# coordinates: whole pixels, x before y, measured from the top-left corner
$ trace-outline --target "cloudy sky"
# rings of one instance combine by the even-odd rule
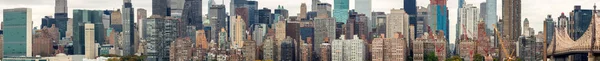
[[[537,31],[541,31],[542,29],[544,17],[545,19],[547,15],[552,15],[552,17],[556,19],[562,12],[568,13],[572,10],[574,5],[581,5],[585,9],[592,9],[595,2],[596,3],[600,3],[600,0],[579,0],[575,1],[571,0],[522,0],[522,13],[523,19],[528,18],[531,24],[530,25]],[[53,15],[54,11],[54,0],[0,0],[0,9],[4,9],[24,7],[31,8],[33,9],[33,16],[34,26],[39,26],[41,23],[41,19],[45,16],[49,16]],[[114,10],[122,8],[122,0],[68,0],[69,14],[72,18],[72,9],[83,9],[106,10]],[[310,5],[311,0],[255,0],[259,2],[259,8],[265,7],[268,8],[275,8],[279,5],[281,5],[288,9],[291,15],[294,15],[299,12],[299,8],[301,3],[305,3],[308,5]],[[373,11],[381,11],[389,13],[389,10],[393,8],[403,8],[403,0],[373,0]],[[458,0],[448,0],[448,5],[450,13],[450,36],[455,34],[455,30],[456,19]],[[138,9],[139,8],[150,10],[147,12],[151,12],[151,0],[132,0],[134,8]],[[480,3],[487,1],[485,0],[465,0],[467,4],[473,4],[478,7]],[[427,6],[430,0],[417,0],[417,6]],[[497,0],[497,6],[498,16],[501,16],[501,0]],[[222,4],[229,5],[229,0],[224,1],[222,0],[215,0],[216,4]],[[208,0],[203,0],[203,10],[206,15]],[[350,9],[354,9],[354,0],[350,0]],[[333,3],[333,0],[320,0],[327,3]],[[451,42],[453,42],[455,38],[454,37],[450,37]],[[308,7],[310,11],[310,6],[308,6]],[[4,16],[0,15],[0,18]],[[1,22],[3,19],[0,19]]]

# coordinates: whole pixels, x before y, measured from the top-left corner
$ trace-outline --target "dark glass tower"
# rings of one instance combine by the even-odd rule
[[[249,17],[247,21],[250,21],[248,22],[249,24],[247,25],[253,25],[257,23],[258,23],[259,18],[258,13],[258,2],[256,1],[247,1],[247,5]]]
[[[187,24],[187,25],[194,26],[196,27],[196,31],[197,30],[203,29],[202,20],[202,6],[201,2],[203,1],[199,0],[185,0],[185,2],[184,7],[185,7],[183,11],[184,11],[182,16],[182,20],[186,22],[183,22]]]
[[[171,9],[168,9],[168,2],[169,4],[168,0],[152,0],[152,15],[156,15],[167,16],[169,12],[167,11]]]

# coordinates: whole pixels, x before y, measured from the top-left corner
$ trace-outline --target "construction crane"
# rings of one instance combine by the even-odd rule
[[[512,61],[514,58],[514,56],[512,55],[513,54],[508,52],[506,47],[505,46],[504,40],[501,38],[503,36],[499,36],[501,35],[497,33],[501,33],[498,31],[498,29],[496,25],[494,25],[494,30],[496,34],[496,36],[500,37],[499,39],[498,37],[499,42],[498,42],[501,46],[502,54],[506,55],[504,56],[507,57],[507,61]]]

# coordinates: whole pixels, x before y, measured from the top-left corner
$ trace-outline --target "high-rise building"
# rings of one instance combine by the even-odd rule
[[[392,9],[390,14],[387,15],[386,26],[386,36],[392,36],[396,33],[399,32],[404,34],[402,35],[408,35],[409,16],[405,11],[406,10],[400,9]],[[385,37],[388,38],[392,38],[390,37]]]
[[[591,24],[592,17],[593,16],[588,14],[593,14],[591,9],[581,9],[581,6],[577,5],[574,10],[570,13],[569,17],[571,17],[570,20],[569,25],[567,25],[568,30],[566,31],[568,32],[570,37],[575,40],[579,39],[579,38],[583,37],[584,32],[588,29],[589,25],[590,24]]]
[[[416,36],[414,37],[418,38],[424,36],[423,34],[429,31],[427,30],[428,22],[427,22],[429,19],[428,10],[430,9],[423,7],[418,7],[417,13],[418,11],[417,18],[417,24],[415,25],[416,29],[415,28]]]
[[[353,38],[355,39],[345,40],[344,36],[342,36],[339,38],[343,40],[335,40],[332,42],[331,49],[332,47],[331,53],[332,51],[331,55],[332,61],[358,61],[365,60],[365,58],[364,58],[366,53],[365,50],[366,46],[364,44],[364,40],[358,39],[358,36],[355,35]],[[401,50],[400,48],[399,50]]]
[[[54,26],[44,28],[39,30],[36,30],[36,32],[33,36],[32,38],[34,38],[32,44],[33,47],[32,54],[35,56],[39,55],[43,57],[54,56],[55,52],[54,47],[53,49],[54,43],[52,42],[58,42],[59,40],[59,34],[57,26],[53,25]]]
[[[202,10],[202,0],[185,0],[184,9],[182,6],[183,10],[182,15],[182,19],[184,22],[184,24],[193,26],[197,27],[194,29],[197,30],[203,29],[203,25],[202,20],[203,22],[202,17],[203,17]],[[211,7],[210,5],[209,7]]]
[[[286,23],[285,32],[286,36],[288,36],[295,40],[299,41],[300,39],[301,41],[300,34],[300,28],[301,30],[300,25],[300,21],[289,21]]]
[[[501,21],[503,26],[502,27],[502,36],[507,36],[502,39],[507,41],[508,42],[512,42],[509,44],[505,44],[507,48],[506,47],[506,51],[515,51],[517,46],[514,44],[513,43],[519,40],[518,39],[518,38],[521,34],[521,7],[521,0],[503,0],[502,3],[502,14],[503,20]],[[500,57],[503,58],[507,58],[504,54],[500,54]],[[500,49],[503,50],[505,49]]]
[[[116,11],[111,12],[111,15],[110,28],[114,28],[112,29],[118,32],[122,32],[122,26],[123,28],[122,21],[123,19],[122,18],[121,11],[120,10],[116,10]],[[75,23],[77,23],[77,21],[72,21]]]
[[[296,53],[297,50],[295,50],[296,46],[295,46],[296,44],[294,43],[294,39],[290,38],[291,37],[286,37],[286,39],[281,41],[280,47],[277,47],[281,49],[281,52],[279,53],[281,57],[281,59],[280,57],[281,61],[296,61],[298,59],[300,58],[296,58],[297,55],[293,53]]]
[[[318,61],[332,61],[332,46],[327,39],[325,42],[319,45],[320,46],[318,50],[314,50],[317,51],[318,51],[319,57],[320,60]]]
[[[262,53],[263,57],[262,59],[266,61],[270,60],[274,60],[275,59],[275,55],[272,53],[276,52],[274,50],[274,46],[272,45],[276,45],[273,43],[276,41],[273,41],[273,38],[267,37],[263,42],[262,46],[263,54]]]
[[[301,20],[306,18],[307,16],[307,7],[305,3],[302,3],[300,9],[300,13],[298,15],[298,19],[295,20]]]
[[[258,6],[258,2],[256,1],[247,1],[246,8],[248,8],[248,19],[246,21],[249,23],[246,25],[249,25],[248,27],[250,27],[250,25],[253,25],[257,23],[259,23],[259,18],[258,13],[259,15]]]
[[[282,6],[278,6],[278,8],[274,10],[274,14],[276,15],[280,15],[283,19],[279,19],[280,20],[284,20],[288,18],[289,17],[289,13],[287,9],[286,9]],[[278,17],[272,17],[275,18],[274,22],[277,23],[278,22],[277,18],[278,19]]]
[[[407,25],[416,25],[417,23],[417,9],[418,9],[416,5],[417,4],[417,0],[404,0],[404,8],[405,12],[409,15],[409,24]],[[416,33],[414,33],[409,36],[417,36],[416,35]],[[411,29],[414,29],[410,31],[414,31],[417,29],[413,28]],[[405,33],[408,34],[409,34],[410,33]],[[431,1],[433,0],[429,0]],[[409,29],[408,27],[407,29]],[[410,35],[406,35],[408,36]]]
[[[335,20],[332,19],[334,18],[316,18],[313,23],[314,23],[314,38],[315,36],[314,44],[320,44],[318,45],[313,46],[316,47],[321,48],[321,44],[325,42],[327,40],[331,40],[335,39]],[[321,52],[321,50],[320,49],[316,49],[313,51],[317,52]]]
[[[185,3],[186,2],[188,1],[185,0],[168,0],[168,6],[170,9],[170,13],[175,14],[173,13],[183,14]]]
[[[371,14],[372,10],[372,0],[355,0],[355,9],[358,14],[365,14],[365,17],[366,15],[369,19],[370,20],[371,17],[372,19],[371,15],[372,16]],[[370,27],[368,28],[373,28],[376,26],[373,24],[368,26]],[[372,23],[372,21],[370,21],[368,22]]]
[[[316,8],[317,14],[317,18],[329,18],[333,15],[330,14],[332,14],[331,10],[332,12],[331,8],[332,10],[332,5],[328,3],[321,3],[317,4],[317,10]]]
[[[143,21],[147,22],[144,24],[148,27],[144,30],[146,31],[144,36],[148,36],[146,38],[145,50],[144,50],[146,55],[149,56],[144,60],[153,61],[162,61],[169,60],[169,44],[177,38],[176,32],[177,28],[175,24],[179,22],[175,18],[169,17],[165,17],[158,15],[154,15]]]
[[[144,31],[145,27],[144,22],[143,20],[147,18],[147,10],[143,9],[139,8],[141,9],[137,9],[137,24],[136,22],[138,30],[136,31],[140,34],[138,34],[140,37],[140,39],[144,39],[145,36],[142,35],[144,35]]]
[[[93,41],[98,42],[104,42],[104,36],[102,35],[105,35],[104,30],[105,32],[101,19],[102,21],[102,11],[100,10],[86,10],[77,9],[73,10],[73,48],[74,54],[84,54],[85,52],[84,46],[86,45],[85,42],[85,28],[84,24],[87,23],[94,24],[95,29],[95,40]]]
[[[523,22],[523,28],[522,26],[524,33],[523,31],[522,36],[528,37],[532,35],[529,34],[530,29],[528,28],[530,28],[529,24],[530,24],[527,18],[525,18],[525,20]]]
[[[233,37],[232,42],[233,40],[233,46],[231,46],[235,49],[241,49],[243,47],[244,43],[244,41],[248,40],[245,38],[247,38],[246,35],[247,37],[246,32],[247,26],[243,18],[238,15],[239,16],[233,16],[236,17],[231,19],[234,19],[233,24],[234,22],[234,26],[232,30],[233,30],[232,35],[233,33],[232,39]]]
[[[53,24],[56,24],[56,22],[55,18],[52,18],[52,16],[44,16],[44,18],[42,18],[41,22],[42,20],[42,24],[40,26],[41,29],[45,28],[49,28],[52,27]]]
[[[545,34],[544,38],[547,38],[542,40],[545,40],[546,42],[550,42],[554,40],[555,38],[554,39],[555,31],[556,31],[555,28],[555,24],[556,24],[553,20],[551,16],[552,15],[548,15],[548,16],[544,22],[544,30],[542,30],[546,33]],[[551,44],[546,44],[549,45]],[[561,20],[560,18],[559,20]]]
[[[373,17],[372,20],[375,21],[376,28],[375,29],[377,30],[373,31],[377,34],[385,34],[385,28],[386,28],[385,26],[386,22],[385,22],[387,18],[386,19],[387,15],[386,16],[385,12],[372,12]]]
[[[562,13],[561,14],[558,18],[557,21],[558,22],[557,25],[559,26],[556,26],[560,29],[566,29],[567,24],[568,26],[567,21],[569,21],[569,18],[564,15],[566,14]]]
[[[484,19],[486,23],[486,28],[489,28],[487,29],[491,30],[495,27],[493,25],[497,23],[498,23],[497,7],[497,0],[486,0],[486,14]]]
[[[152,15],[168,16],[170,12],[167,12],[171,9],[168,9],[169,5],[168,6],[169,1],[167,0],[152,0]]]
[[[124,4],[122,10],[123,10],[122,12],[123,16],[122,14],[123,23],[122,21],[123,29],[123,35],[125,35],[121,37],[123,37],[122,43],[123,51],[123,55],[127,56],[128,55],[133,55],[135,53],[133,47],[135,47],[134,44],[134,35],[135,37],[134,30],[135,26],[134,21],[134,10],[132,6],[131,0],[124,0]]]
[[[341,22],[346,23],[349,13],[348,15],[349,5],[349,0],[334,0],[334,6],[333,15],[336,21],[337,22]]]
[[[234,9],[242,7],[246,7],[247,1],[248,0],[230,0],[230,5],[229,6],[231,7],[229,7],[231,10],[229,12],[230,15],[236,15],[237,14]]]
[[[465,35],[469,38],[471,39],[475,39],[477,36],[477,26],[478,22],[482,19],[480,19],[478,13],[479,15],[479,9],[471,4],[465,4],[463,7],[463,8],[458,9],[461,11],[459,15],[460,15],[461,19],[460,18],[460,23],[458,27],[461,27],[457,29],[462,29],[458,32],[461,32],[461,35]]]
[[[444,37],[447,39],[449,38],[449,23],[448,14],[449,14],[447,5],[447,0],[431,0],[429,6],[428,5],[429,11],[429,21],[427,21],[429,24],[429,28],[435,31],[436,30],[441,30],[445,32],[446,32]]]
[[[88,59],[95,59],[96,55],[96,49],[98,49],[94,46],[96,45],[94,41],[95,39],[94,35],[95,33],[95,24],[87,23],[85,25],[85,37],[86,35],[85,40],[85,58]]]
[[[193,48],[192,45],[193,44],[189,37],[184,37],[186,38],[176,38],[178,39],[174,41],[170,44],[170,59],[168,60],[173,61],[187,61],[192,60],[192,57],[193,53],[191,49]]]
[[[56,24],[59,29],[60,34],[60,38],[64,38],[66,36],[67,26],[67,22],[69,18],[68,17],[68,13],[67,0],[55,0],[55,10],[54,17],[55,15]]]
[[[209,14],[208,18],[212,20],[210,20],[211,28],[212,28],[211,31],[209,40],[213,40],[217,41],[218,40],[218,36],[217,36],[219,32],[218,30],[220,30],[222,28],[226,28],[227,26],[226,21],[227,15],[225,11],[226,11],[225,9],[225,5],[214,5],[208,10],[210,10]]]
[[[319,6],[317,5],[321,3],[321,1],[319,0],[312,0],[311,3],[311,11],[315,11],[318,10],[317,6]]]
[[[256,53],[258,53],[256,47],[257,49],[257,46],[254,40],[246,40],[248,41],[244,41],[244,47],[242,49],[243,53],[244,61],[253,61],[258,59],[256,58],[260,58],[259,57],[255,55],[259,55]]]
[[[272,15],[271,10],[272,9],[265,8],[261,8],[263,9],[258,10],[258,14],[259,18],[258,19],[258,23],[270,25],[273,24],[271,17],[271,13]]]

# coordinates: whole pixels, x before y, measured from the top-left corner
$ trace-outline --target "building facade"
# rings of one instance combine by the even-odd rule
[[[461,30],[457,32],[461,32],[460,35],[465,35],[469,38],[471,39],[475,39],[477,35],[477,26],[478,22],[482,20],[479,16],[480,12],[479,13],[479,8],[476,7],[471,4],[465,4],[463,7],[463,8],[458,9],[461,11],[459,15],[460,15],[461,21],[460,19],[460,24],[458,26]]]
[[[32,55],[32,43],[33,39],[32,16],[32,9],[30,8],[14,8],[10,9],[3,9],[4,21],[2,22],[2,26],[4,33],[5,31],[4,35],[12,35],[10,36],[4,36],[3,43],[3,51],[4,57],[17,57],[22,56],[31,57]]]
[[[409,27],[408,29],[409,23],[409,15],[404,11],[406,10],[400,9],[392,9],[390,14],[387,15],[386,26],[386,36],[392,36],[396,33],[399,32],[404,34],[402,35],[406,35],[410,34],[408,32]],[[391,37],[386,37],[389,38],[393,38]]]
[[[88,59],[95,59],[97,55],[96,56],[97,50],[96,52],[97,48],[95,47],[96,45],[94,41],[95,41],[95,36],[94,38],[95,34],[94,35],[95,31],[95,26],[94,24],[86,23],[85,26],[85,37],[86,35],[85,40],[85,58]]]
[[[346,23],[349,13],[348,15],[349,6],[350,2],[349,4],[349,0],[334,0],[334,4],[333,17],[335,18],[336,22],[341,22]]]

